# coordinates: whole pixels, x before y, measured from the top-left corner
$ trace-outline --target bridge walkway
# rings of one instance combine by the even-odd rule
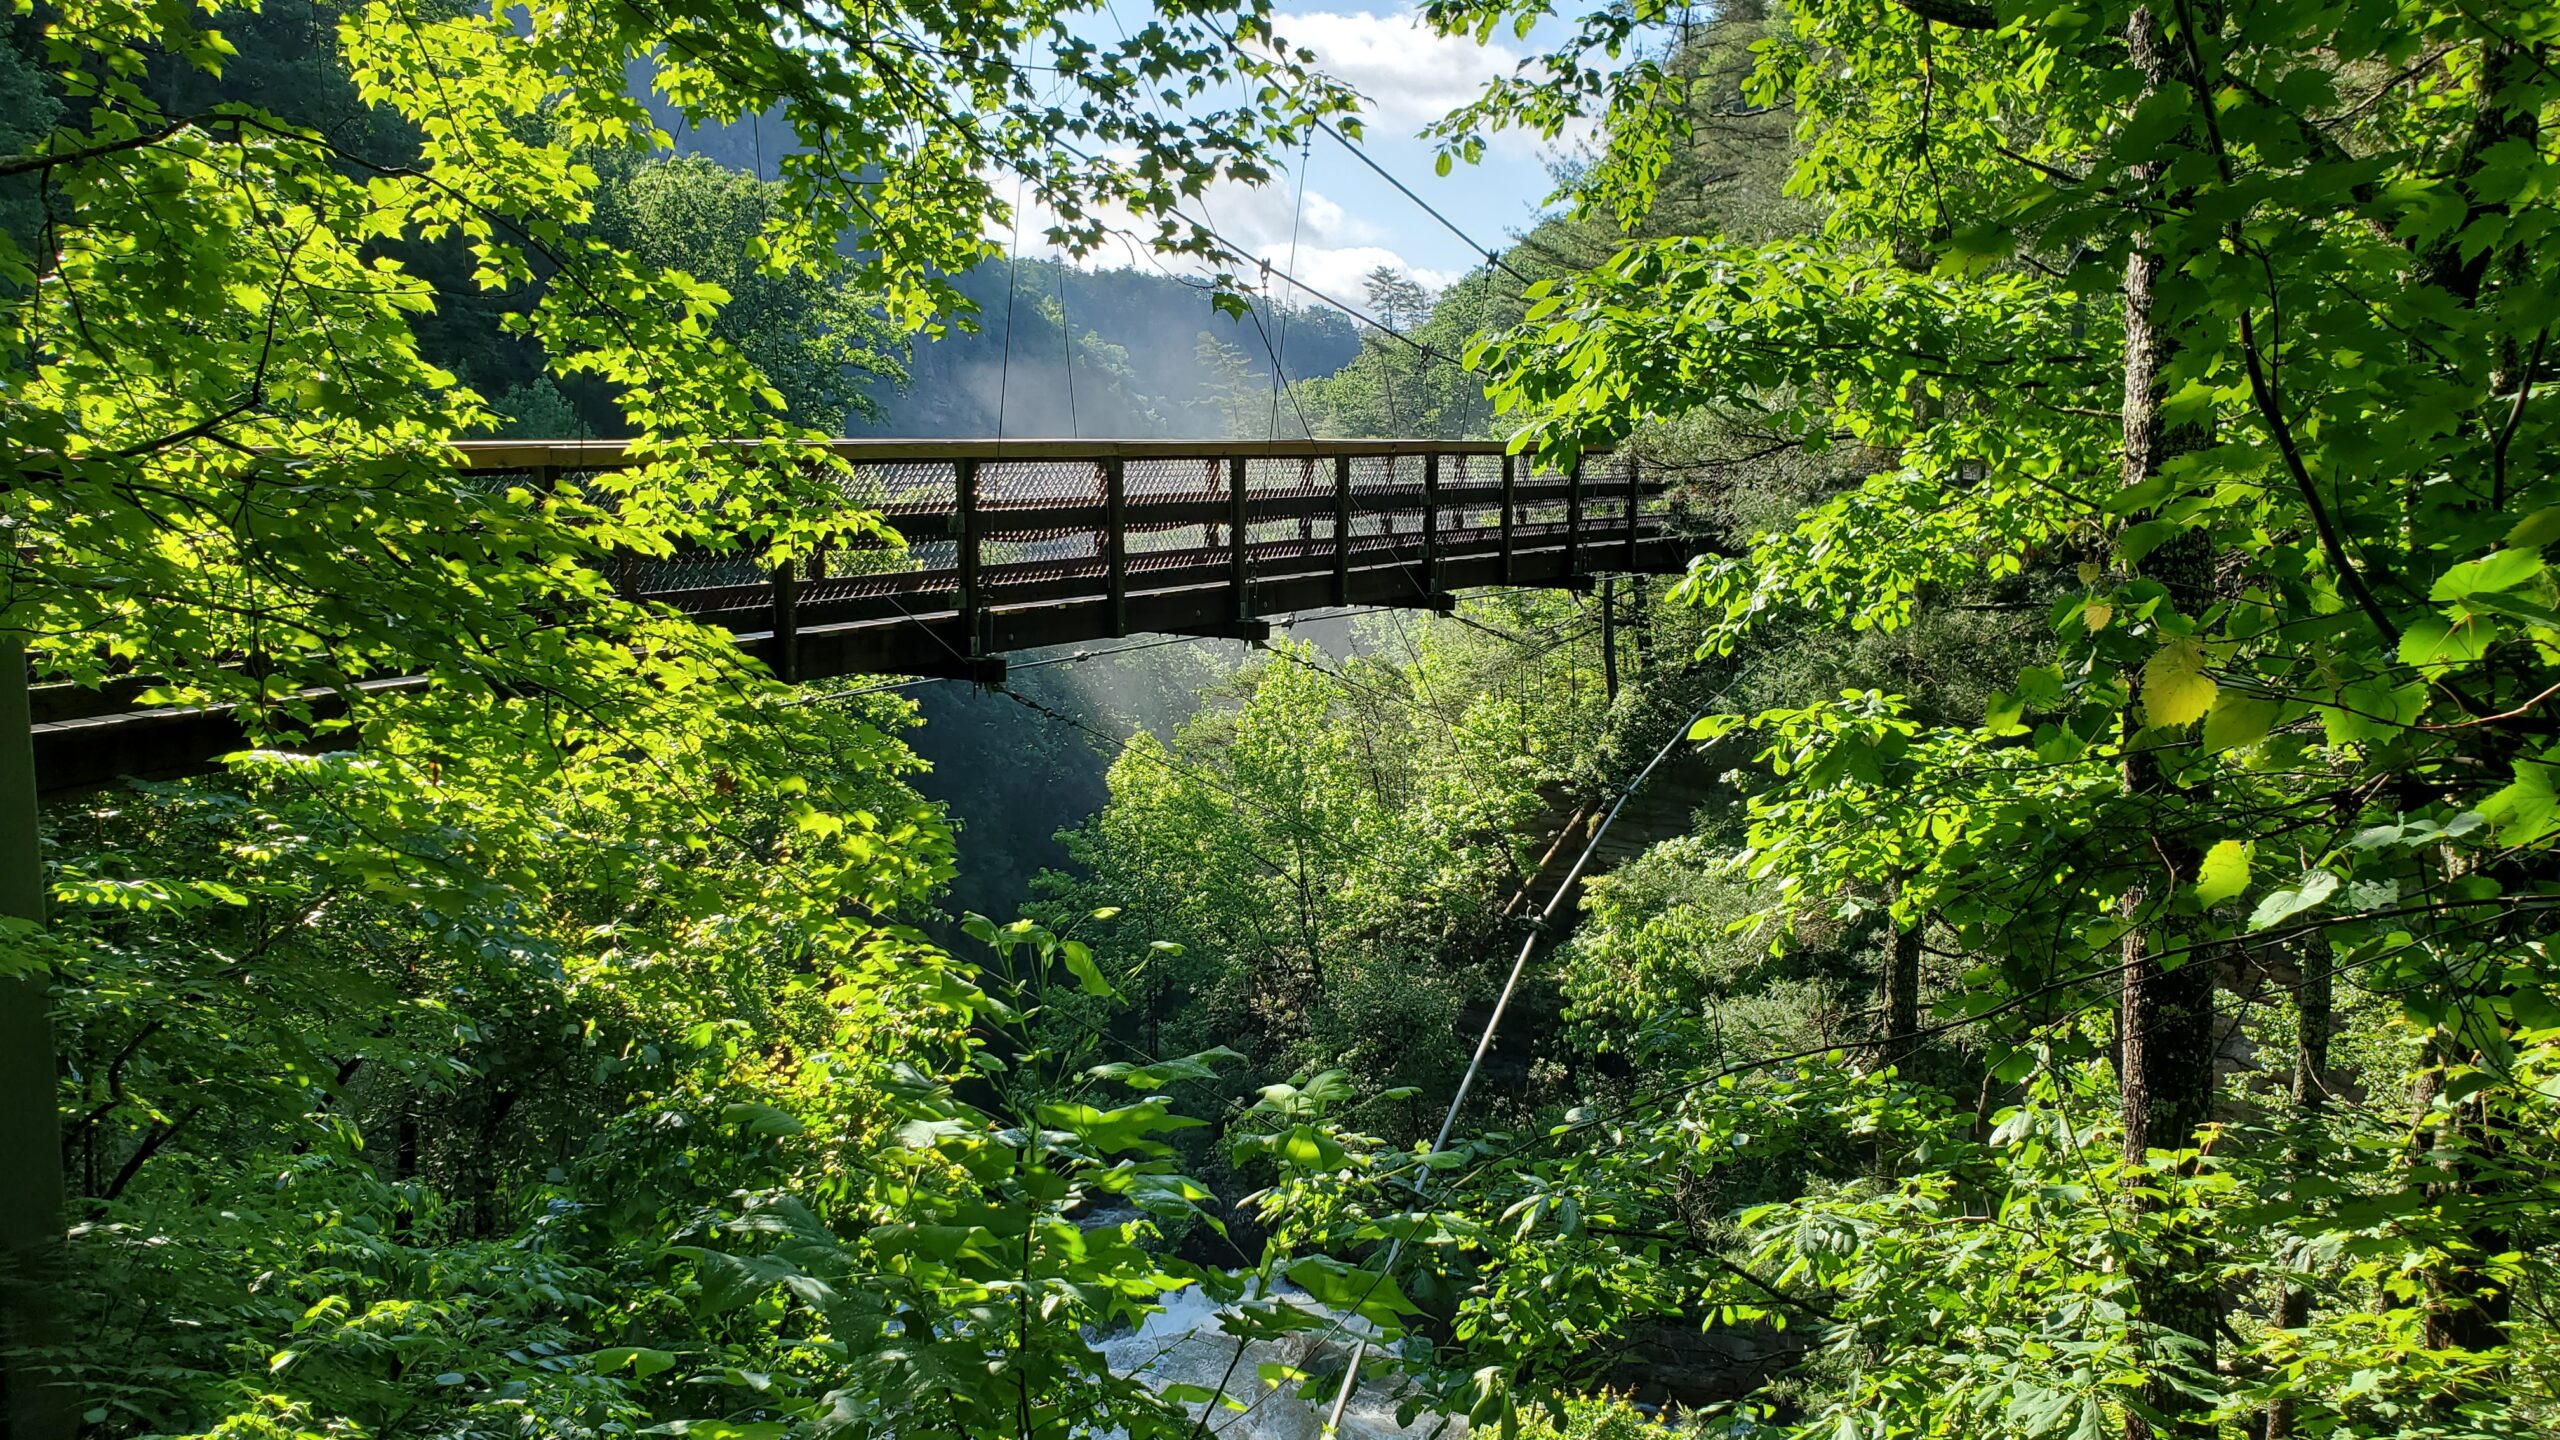
[[[891,537],[768,572],[735,557],[706,553],[617,561],[616,589],[729,630],[740,648],[789,682],[861,673],[1001,680],[1005,652],[1148,632],[1263,637],[1268,617],[1349,605],[1450,609],[1459,590],[1492,586],[1588,587],[1601,572],[1679,574],[1698,545],[1667,486],[1627,456],[1594,454],[1565,473],[1536,470],[1495,442],[1405,441],[845,441],[832,443],[847,503],[880,513]],[[39,785],[47,793],[199,770],[242,743],[239,725],[225,710],[136,707],[147,676],[101,690],[41,685],[31,694]],[[619,441],[485,441],[460,446],[470,470],[544,480],[630,464]],[[364,682],[382,688],[419,683],[396,675]]]

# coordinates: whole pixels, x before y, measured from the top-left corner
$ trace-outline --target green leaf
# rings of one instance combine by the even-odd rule
[[[1062,961],[1077,981],[1080,989],[1087,995],[1106,997],[1116,992],[1095,963],[1089,946],[1077,941],[1070,940],[1062,943],[1059,950]]]
[[[2202,734],[2204,748],[2209,753],[2219,753],[2256,743],[2267,735],[2282,712],[2282,702],[2234,690],[2219,692],[2206,716]]]
[[[2018,699],[2024,706],[2039,709],[2046,709],[2059,705],[2065,694],[2064,676],[2059,666],[2045,665],[2025,668],[2018,675],[2015,692]]]
[[[1156,1088],[1180,1081],[1216,1078],[1220,1066],[1243,1063],[1245,1057],[1231,1048],[1222,1046],[1140,1067],[1126,1062],[1110,1062],[1092,1067],[1087,1073],[1095,1078],[1116,1080],[1135,1088]]]
[[[2340,877],[2325,869],[2314,869],[2305,874],[2297,886],[2274,892],[2263,898],[2250,917],[2250,930],[2262,930],[2283,922],[2328,900],[2340,887]]]
[[[2143,666],[2141,703],[2145,725],[2171,727],[2184,726],[2206,715],[2216,699],[2219,687],[2204,673],[2205,657],[2201,647],[2191,640],[2180,636],[2163,644]]]
[[[805,1123],[798,1117],[772,1106],[758,1103],[734,1103],[723,1107],[722,1116],[725,1123],[742,1128],[751,1134],[778,1137],[800,1134],[805,1130]]]
[[[641,1346],[623,1346],[600,1351],[590,1357],[590,1363],[598,1372],[609,1372],[628,1367],[635,1378],[644,1380],[672,1368],[678,1359],[673,1352]]]
[[[1704,742],[1712,741],[1731,733],[1745,723],[1745,717],[1733,714],[1712,714],[1700,718],[1691,725],[1687,733],[1687,738],[1693,741]]]
[[[2509,548],[2496,551],[2482,559],[2455,565],[2437,580],[2430,590],[2430,598],[2437,601],[2456,601],[2474,593],[2512,590],[2541,574],[2545,567],[2541,555],[2534,550]]]
[[[1078,1103],[1045,1104],[1035,1107],[1043,1125],[1071,1134],[1095,1152],[1106,1155],[1129,1153],[1152,1155],[1169,1153],[1169,1147],[1151,1137],[1162,1132],[1204,1126],[1206,1121],[1176,1113],[1161,1099],[1151,1099],[1105,1111]]]
[[[2148,520],[2129,526],[2118,536],[2117,553],[2127,565],[2135,564],[2163,543],[2187,530],[2187,524],[2163,520]]]
[[[2469,618],[2455,621],[2434,613],[2415,619],[2403,632],[2396,654],[2402,663],[2423,668],[2440,668],[2477,662],[2486,651],[2488,638],[2486,626]]]
[[[2560,610],[2507,592],[2479,591],[2466,596],[2460,603],[2464,610],[2473,614],[2488,612],[2523,620],[2537,628],[2560,629]]]
[[[2507,534],[2504,542],[2507,546],[2520,549],[2539,549],[2560,539],[2560,506],[2552,506],[2539,511],[2519,521]]]
[[[1355,1313],[1383,1326],[1396,1326],[1398,1316],[1420,1312],[1385,1273],[1358,1268],[1324,1256],[1311,1256],[1298,1261],[1287,1268],[1287,1278],[1321,1304]]]
[[[2514,780],[2487,798],[2477,807],[2481,815],[2494,827],[2500,840],[2507,845],[2522,845],[2540,839],[2560,827],[2560,797],[2555,796],[2555,775],[2560,775],[2560,767],[2540,760],[2517,760],[2514,765]]]
[[[2194,892],[2200,905],[2209,908],[2242,893],[2248,887],[2251,866],[2250,847],[2242,841],[2227,838],[2212,845],[2200,864]]]

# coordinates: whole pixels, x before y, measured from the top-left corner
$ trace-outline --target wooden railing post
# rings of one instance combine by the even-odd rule
[[[1498,577],[1501,583],[1510,584],[1513,580],[1514,530],[1517,510],[1515,456],[1506,452],[1501,459],[1500,483],[1501,489],[1499,525],[1500,529]]]
[[[1349,578],[1353,515],[1350,475],[1351,459],[1346,455],[1337,455],[1334,466],[1334,488],[1335,496],[1333,605],[1346,607],[1349,603]]]
[[[973,657],[983,652],[980,616],[979,541],[977,518],[977,460],[964,458],[955,461],[955,487],[957,528],[955,561],[958,621],[966,643],[965,653]]]
[[[1428,596],[1439,593],[1438,554],[1437,538],[1439,506],[1439,455],[1435,452],[1424,456],[1421,550],[1421,575],[1424,594]]]
[[[1568,579],[1579,574],[1579,553],[1583,503],[1583,462],[1578,456],[1569,472],[1568,485],[1565,548],[1565,574]]]
[[[1616,579],[1615,575],[1603,574],[1600,583],[1600,600],[1604,681],[1604,692],[1607,700],[1613,704],[1619,692],[1619,680],[1616,637]]]
[[[799,671],[797,605],[799,586],[795,562],[786,558],[776,566],[772,575],[773,631],[777,645],[776,672],[783,682],[797,684],[800,678]]]
[[[1105,551],[1107,562],[1107,595],[1112,637],[1117,638],[1127,635],[1126,533],[1125,463],[1121,458],[1112,457],[1101,461],[1106,513]]]
[[[1235,620],[1242,621],[1252,619],[1248,546],[1247,475],[1248,461],[1240,455],[1229,458],[1230,484],[1230,521],[1228,538]]]
[[[1638,459],[1631,453],[1627,460],[1628,478],[1625,520],[1627,531],[1625,557],[1625,568],[1631,573],[1638,571],[1640,548],[1640,519],[1643,501],[1641,467]]]

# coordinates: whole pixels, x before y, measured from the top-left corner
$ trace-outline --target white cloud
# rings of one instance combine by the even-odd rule
[[[1279,275],[1295,275],[1305,286],[1353,308],[1365,308],[1364,279],[1372,270],[1385,265],[1436,291],[1460,278],[1455,273],[1410,265],[1400,253],[1381,242],[1390,238],[1382,228],[1356,216],[1319,191],[1307,190],[1299,213],[1296,186],[1285,180],[1258,187],[1223,181],[1214,184],[1205,200],[1184,207],[1193,217],[1207,220],[1243,257],[1227,266],[1248,289],[1263,290],[1258,264],[1267,261],[1276,272],[1267,284],[1270,299],[1295,305],[1323,304]],[[1114,212],[1107,217],[1117,233],[1097,252],[1079,262],[1087,266],[1157,268],[1204,276],[1217,268],[1190,256],[1150,256],[1139,237],[1151,234],[1154,226],[1133,224],[1125,213]],[[1048,258],[1057,254],[1042,236],[1053,217],[1035,199],[1025,196],[1019,242],[1005,226],[990,227],[989,237],[1013,253]]]
[[[1319,191],[1307,189],[1302,200],[1296,186],[1287,178],[1262,186],[1247,186],[1226,180],[1212,185],[1204,203],[1191,207],[1236,246],[1260,257],[1268,247],[1277,247],[1283,257],[1293,239],[1303,248],[1323,248],[1345,243],[1370,243],[1386,238],[1378,226],[1349,214],[1342,206]]]
[[[1321,11],[1280,16],[1274,27],[1281,42],[1313,51],[1317,68],[1360,91],[1369,101],[1369,115],[1384,124],[1411,131],[1476,97],[1487,81],[1510,72],[1521,57],[1506,47],[1431,33],[1410,10],[1380,15],[1364,10],[1352,14]]]
[[[1363,282],[1370,272],[1383,265],[1437,291],[1459,278],[1446,272],[1409,266],[1398,252],[1380,246],[1351,246],[1316,250],[1301,248],[1293,273],[1306,285],[1347,306],[1366,310]],[[1272,282],[1273,298],[1301,304],[1321,304],[1308,295],[1276,279]],[[1275,267],[1281,264],[1284,257],[1272,256]]]

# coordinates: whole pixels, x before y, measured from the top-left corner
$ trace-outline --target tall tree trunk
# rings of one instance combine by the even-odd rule
[[[1917,1049],[1916,1035],[1920,1019],[1919,995],[1922,925],[1916,918],[1906,924],[1889,917],[1882,975],[1882,1062],[1889,1065],[1899,1065]],[[1900,900],[1903,882],[1899,877],[1889,883],[1888,903]]]
[[[2122,1069],[2122,1114],[2125,1158],[2139,1166],[2152,1150],[2178,1150],[2194,1145],[2197,1130],[2210,1120],[2214,1085],[2213,1007],[2216,969],[2209,959],[2191,954],[2174,969],[2162,963],[2163,935],[2137,928],[2124,942]],[[2169,1367],[2211,1372],[2222,1308],[2218,1288],[2206,1270],[2211,1254],[2210,1238],[2199,1225],[2172,1217],[2153,1250],[2131,1268],[2141,1318],[2156,1334],[2153,1373],[2140,1390],[2140,1399],[2159,1421],[2128,1411],[2125,1430],[2129,1440],[2169,1436],[2208,1440],[2215,1432],[2200,1403],[2162,1373]],[[2192,882],[2193,868],[2181,866],[2160,878],[2162,898],[2175,885]],[[2139,1207],[2160,1203],[2137,1198]]]
[[[2502,1144],[2489,1111],[2487,1094],[2462,1102],[2441,1126],[2440,1143],[2448,1154],[2449,1180],[2437,1189],[2439,1203],[2471,1212],[2464,1229],[2462,1253],[2431,1271],[2427,1331],[2430,1348],[2484,1353],[2504,1347],[2513,1304],[2509,1289],[2481,1268],[2482,1262],[2511,1250],[2513,1238],[2496,1218],[2505,1185],[2489,1173],[2500,1167]]]
[[[2123,944],[2119,1070],[2124,1154],[2140,1167],[2153,1149],[2185,1150],[2210,1117],[2215,1081],[2212,1032],[2215,967],[2206,956],[2181,948],[2174,932],[2138,921],[2145,911],[2165,914],[2177,888],[2193,882],[2201,857],[2191,842],[2172,841],[2157,847],[2162,864],[2147,882],[2126,896],[2126,914],[2138,920]],[[2212,1249],[2205,1233],[2172,1217],[2152,1250],[2130,1268],[2138,1310],[2152,1337],[2151,1373],[2125,1417],[2126,1440],[2213,1436],[2205,1407],[2170,1379],[2171,1368],[2210,1374],[2222,1312],[2218,1289],[2206,1272]],[[2170,456],[2200,444],[2205,437],[2166,430],[2161,408],[2178,345],[2159,307],[2164,260],[2152,235],[2143,234],[2129,252],[2123,288],[2126,337],[2122,475],[2128,487],[2154,480]],[[2132,12],[2125,39],[2150,93],[2192,95],[2190,53],[2179,38],[2163,33],[2163,17],[2147,7]],[[2212,561],[2197,531],[2156,551],[2145,568],[2175,592],[2210,586]],[[2201,148],[2193,134],[2167,140],[2158,159],[2137,170],[2158,215],[2187,209],[2193,198],[2169,178],[2179,150]],[[2158,803],[2172,800],[2172,787],[2152,757],[2135,749],[2124,762],[2127,793]]]
[[[1651,662],[1651,604],[1649,579],[1640,575],[1632,579],[1633,592],[1630,625],[1634,670],[1640,678],[1648,673]]]
[[[2441,1117],[2433,1132],[2445,1178],[2429,1188],[2437,1205],[2468,1214],[2460,1251],[2430,1269],[2427,1335],[2430,1348],[2488,1352],[2504,1347],[2514,1302],[2506,1287],[2482,1269],[2481,1262],[2512,1249],[2514,1236],[2497,1217],[2521,1200],[2499,1172],[2506,1168],[2492,1106],[2495,1089],[2466,1100]],[[2505,149],[2537,154],[2542,147],[2539,102],[2532,81],[2550,70],[2549,46],[2518,44],[2492,26],[2483,26],[2480,47],[2477,108],[2453,173],[2469,194],[2464,224],[2427,252],[2423,273],[2427,281],[2473,309],[2497,306],[2504,289],[2526,283],[2527,245],[2470,247],[2459,238],[2486,221],[2494,234],[2517,220],[2516,200],[2486,198],[2473,187],[2492,154]],[[2499,335],[2488,379],[2489,394],[2522,396],[2545,352],[2548,334],[2532,341],[2509,329]],[[2421,1126],[2441,1089],[2443,1064],[2460,1058],[2441,1034],[2430,1048],[2435,1061],[2416,1094]],[[2512,494],[2502,450],[2492,480],[2491,506],[2504,509]],[[2450,1411],[2462,1397],[2448,1394],[2441,1403]]]
[[[2304,947],[2299,959],[2300,972],[2293,987],[2297,1031],[2291,1092],[2297,1138],[2289,1148],[2288,1161],[2297,1175],[2306,1171],[2316,1158],[2309,1138],[2326,1108],[2328,1055],[2333,999],[2334,965],[2324,943]],[[2279,1297],[2275,1324],[2285,1330],[2301,1330],[2309,1324],[2312,1298],[2307,1286],[2287,1283]],[[2287,1397],[2270,1402],[2265,1417],[2264,1440],[2289,1440],[2296,1432],[2295,1404]]]
[[[0,1187],[0,1345],[0,1396],[7,1435],[33,1440],[70,1436],[78,1428],[70,1395],[30,1362],[26,1352],[59,1339],[52,1306],[66,1257],[59,1097],[48,978],[41,973],[0,982]],[[20,634],[0,631],[0,915],[42,925],[44,896],[25,651]]]

